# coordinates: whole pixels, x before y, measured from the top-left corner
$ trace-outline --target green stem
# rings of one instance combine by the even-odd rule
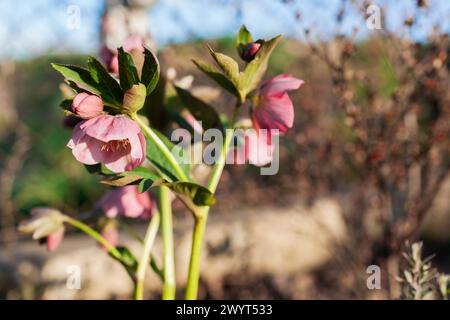
[[[154,141],[176,172],[181,181],[186,181],[188,180],[186,175],[179,165],[175,157],[160,138],[158,136],[150,127],[145,124],[137,114],[134,114],[130,117],[137,122],[143,131],[146,136]]]
[[[144,245],[141,256],[138,265],[136,272],[136,283],[134,296],[135,300],[143,300],[144,283],[146,271],[149,263],[152,249],[157,233],[159,226],[160,220],[160,216],[158,212],[155,212],[148,226],[144,240]]]
[[[200,276],[200,262],[203,240],[210,207],[203,207],[201,215],[196,216],[193,234],[191,253],[190,259],[188,276],[185,297],[188,300],[193,300],[197,299],[199,278]],[[208,189],[213,193],[215,193],[223,171],[226,161],[228,150],[232,140],[234,131],[233,130],[226,130],[224,144],[220,155],[213,169],[211,176],[207,185]],[[234,129],[234,125],[240,105],[238,104],[235,109],[232,120],[230,125],[230,129]]]
[[[107,240],[99,233],[87,225],[80,221],[75,219],[68,216],[64,216],[64,220],[68,223],[70,224],[74,227],[82,231],[97,241],[104,247],[105,247],[109,254],[110,254],[115,258],[118,260],[122,261],[122,257],[121,253],[117,250],[115,246],[111,245],[108,240]]]
[[[170,193],[169,187],[161,186],[159,196],[160,203],[161,221],[163,248],[163,275],[164,283],[162,296],[163,300],[171,300],[175,299],[176,286],[175,279],[175,268],[174,249],[173,232],[172,211]]]
[[[138,233],[130,226],[124,222],[122,220],[121,225],[121,226],[125,231],[130,236],[141,244],[144,244],[144,241]],[[163,276],[163,272],[161,268],[159,267],[157,262],[154,256],[151,253],[150,264],[150,265],[153,270],[158,276],[161,280],[162,281],[164,280]]]
[[[197,300],[198,287],[200,272],[200,261],[202,246],[203,239],[206,226],[208,212],[209,208],[208,207],[200,217],[196,218],[194,228],[192,242],[192,246],[190,259],[188,276],[185,296],[186,300]]]

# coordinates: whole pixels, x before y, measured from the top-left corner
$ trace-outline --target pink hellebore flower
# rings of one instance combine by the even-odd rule
[[[87,165],[92,165],[100,163],[104,163],[107,168],[116,173],[132,170],[144,162],[146,153],[146,144],[145,139],[137,123],[124,115],[114,116],[104,114],[88,120],[85,120],[76,125],[73,131],[72,137],[66,146],[72,149],[73,156],[80,162]]]
[[[255,129],[278,129],[282,133],[283,133],[293,126],[294,114],[293,104],[286,91],[298,89],[305,81],[293,77],[287,74],[282,74],[263,83],[260,88],[256,101],[252,107],[252,118]]]
[[[84,119],[89,119],[97,116],[103,113],[103,103],[100,97],[86,93],[79,93],[74,97],[72,104],[72,109],[75,114]]]
[[[147,219],[151,217],[154,209],[154,203],[147,192],[139,193],[137,185],[129,185],[124,187],[114,189],[105,194],[100,201],[100,205],[105,214],[109,218],[114,218],[120,215],[131,218],[141,217],[142,218]]]
[[[113,54],[106,48],[102,48],[101,53],[102,58],[107,65],[110,72],[114,74],[118,74],[119,70],[118,56],[117,52]],[[142,37],[137,35],[130,35],[125,41],[123,45],[124,52],[131,53],[134,49],[140,52],[144,52],[144,47],[143,45],[144,41]]]

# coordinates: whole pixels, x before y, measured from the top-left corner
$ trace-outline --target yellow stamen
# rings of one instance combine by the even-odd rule
[[[119,151],[122,147],[125,151],[127,149],[130,144],[129,140],[127,139],[123,139],[125,140],[113,140],[109,141],[106,143],[101,147],[101,151],[110,151],[110,149],[113,152]]]

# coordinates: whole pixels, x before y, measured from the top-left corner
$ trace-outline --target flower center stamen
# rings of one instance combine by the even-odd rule
[[[113,140],[109,141],[102,146],[101,150],[104,151],[110,151],[114,152],[118,151],[122,148],[123,150],[127,150],[130,144],[130,143],[128,139],[124,139],[122,140]]]

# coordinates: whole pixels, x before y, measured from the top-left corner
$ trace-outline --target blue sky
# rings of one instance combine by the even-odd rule
[[[175,42],[180,42],[195,38],[211,38],[221,36],[232,35],[244,22],[256,37],[268,37],[280,33],[293,37],[302,37],[304,27],[312,28],[318,34],[325,38],[335,33],[335,16],[341,5],[341,0],[292,0],[288,1],[276,0],[156,0],[154,5],[148,9],[151,31],[159,47]],[[100,18],[104,4],[103,0],[32,0],[28,1],[0,0],[0,57],[21,58],[54,52],[73,52],[90,53],[95,52],[98,48]],[[431,30],[434,23],[439,23],[441,29],[450,33],[450,0],[429,0],[431,5],[429,9],[420,11],[417,17],[420,25],[413,34],[407,35],[419,40],[424,40]],[[373,2],[387,8],[386,22],[388,30],[401,30],[404,17],[415,14],[415,0],[381,0]],[[360,37],[370,35],[371,31],[365,27],[365,22],[353,6],[349,5],[349,14],[343,24],[343,32],[350,33],[353,27],[358,27]],[[81,24],[79,29],[72,30],[66,27],[68,17],[67,8],[72,5],[80,7]],[[295,19],[295,12],[300,12],[301,22]]]

